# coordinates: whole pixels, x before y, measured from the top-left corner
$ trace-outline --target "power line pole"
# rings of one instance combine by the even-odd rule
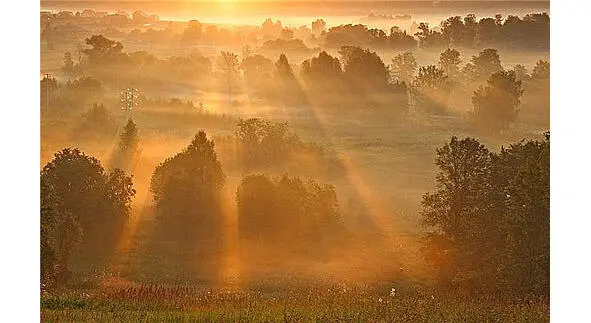
[[[139,107],[140,101],[139,90],[136,88],[129,87],[120,92],[120,100],[121,110],[127,110],[129,118],[133,118],[133,110]]]
[[[44,76],[45,83],[46,89],[46,102],[45,109],[46,107],[46,112],[49,111],[50,92],[50,83],[53,79],[53,78],[52,74],[48,73],[45,73]]]
[[[41,130],[40,145],[40,153],[42,157],[49,152],[51,148],[50,148],[48,140],[47,135],[48,130],[46,129],[47,125],[43,123],[43,120],[41,120],[41,125],[40,132]],[[44,117],[48,119],[48,115],[50,100],[50,87],[54,80],[53,76],[49,73],[45,73],[43,80],[46,88],[45,99],[45,113]],[[40,117],[43,117],[41,114]]]

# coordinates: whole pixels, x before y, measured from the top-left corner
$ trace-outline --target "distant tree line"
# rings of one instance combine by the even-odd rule
[[[497,15],[493,18],[483,18],[477,21],[476,16],[470,13],[464,17],[458,16],[451,17],[442,22],[440,31],[430,29],[428,23],[420,23],[416,34],[421,48],[436,49],[442,49],[447,47],[466,48],[483,48],[492,47],[515,50],[528,50],[545,51],[549,50],[550,38],[550,16],[546,13],[526,14],[523,18],[511,15],[504,19],[501,15]]]
[[[414,50],[417,46],[417,40],[411,35],[397,27],[392,27],[389,34],[380,29],[370,29],[365,25],[358,24],[356,25],[349,24],[347,25],[342,25],[330,28],[324,35],[325,47],[330,48],[340,48],[344,46],[357,46],[366,48],[379,49],[408,50]]]

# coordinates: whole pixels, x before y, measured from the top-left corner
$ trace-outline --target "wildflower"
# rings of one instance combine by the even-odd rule
[[[394,288],[392,288],[389,295],[391,297],[395,297],[396,295],[396,289]]]
[[[380,303],[384,302],[383,301],[381,297],[378,299],[379,304]]]
[[[434,300],[435,299],[434,295],[431,295],[431,300]]]

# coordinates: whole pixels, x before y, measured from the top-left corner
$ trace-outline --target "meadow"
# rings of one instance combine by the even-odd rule
[[[398,287],[394,292],[391,286],[349,286],[342,284],[319,284],[313,287],[305,288],[300,285],[294,288],[279,288],[272,286],[239,290],[207,289],[191,286],[174,286],[152,285],[132,287],[70,291],[59,295],[42,295],[41,300],[42,311],[41,320],[45,322],[80,321],[136,321],[151,322],[162,321],[187,322],[191,321],[208,322],[232,321],[249,322],[413,322],[549,322],[549,306],[545,299],[512,300],[481,296],[468,297],[443,295],[424,289]]]

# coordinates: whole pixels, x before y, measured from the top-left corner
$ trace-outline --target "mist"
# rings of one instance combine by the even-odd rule
[[[445,295],[451,304],[461,304],[475,295],[494,295],[509,303],[514,295],[549,295],[549,167],[545,164],[549,146],[549,6],[547,2],[375,3],[368,7],[357,2],[214,2],[75,2],[41,1],[41,59],[40,66],[42,245],[42,300],[69,291],[87,291],[131,298],[159,286],[177,297],[208,291],[259,292],[281,295],[322,286],[376,295],[413,295],[419,299]],[[533,311],[545,318],[545,301]],[[531,224],[519,214],[531,214]]]

